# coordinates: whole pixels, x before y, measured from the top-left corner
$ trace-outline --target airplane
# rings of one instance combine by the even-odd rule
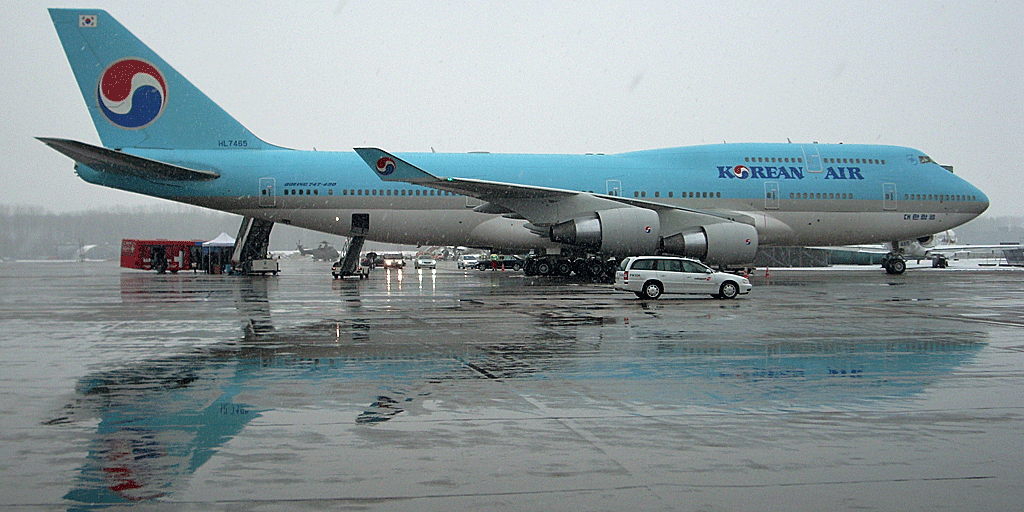
[[[1014,243],[990,244],[958,244],[956,233],[952,230],[948,230],[915,239],[899,241],[895,250],[891,242],[878,245],[861,245],[834,247],[820,247],[816,249],[873,254],[889,254],[898,253],[908,260],[930,260],[933,268],[947,268],[950,260],[986,258],[993,259],[1005,258],[1005,251],[1020,249],[1022,244]]]
[[[990,202],[983,192],[918,150],[900,146],[803,143],[736,143],[680,147],[608,154],[389,153],[377,148],[356,148],[355,152],[299,151],[272,145],[255,136],[107,13],[98,9],[50,9],[51,16],[103,146],[59,138],[38,139],[74,160],[78,176],[90,183],[237,214],[248,220],[292,225],[326,233],[395,244],[463,246],[509,253],[532,252],[535,274],[613,271],[615,259],[630,255],[665,253],[693,257],[719,267],[749,264],[760,245],[832,246],[907,241],[961,225],[984,212]],[[906,267],[904,257],[895,250],[886,271],[902,274]]]

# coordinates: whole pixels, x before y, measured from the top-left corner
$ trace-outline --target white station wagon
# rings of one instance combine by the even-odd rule
[[[716,271],[693,259],[669,256],[641,256],[625,258],[617,270],[614,289],[624,291],[631,291],[641,298],[656,299],[665,293],[688,294],[707,294],[717,298],[733,299],[740,294],[748,294],[753,289],[748,279],[737,275]]]

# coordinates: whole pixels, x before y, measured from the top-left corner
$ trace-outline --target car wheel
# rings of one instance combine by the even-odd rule
[[[738,295],[739,291],[738,285],[734,282],[730,281],[726,281],[721,285],[720,290],[719,296],[724,299],[734,299]]]
[[[642,292],[643,296],[648,299],[653,300],[658,299],[661,295],[663,291],[662,285],[656,281],[648,281],[643,285]]]

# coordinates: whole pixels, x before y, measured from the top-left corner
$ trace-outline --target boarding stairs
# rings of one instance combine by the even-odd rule
[[[365,242],[365,237],[369,230],[369,214],[353,214],[350,232],[351,236],[348,245],[340,259],[332,266],[332,274],[335,279],[354,277],[367,278],[368,274],[360,270],[360,257],[363,246]]]
[[[254,273],[270,273],[277,274],[277,265],[275,261],[271,265],[268,253],[270,235],[274,222],[254,218],[246,216],[241,223],[232,256],[233,273],[245,274]]]

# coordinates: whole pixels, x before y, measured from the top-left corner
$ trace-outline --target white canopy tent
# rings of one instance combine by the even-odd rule
[[[202,246],[205,248],[220,247],[233,247],[235,244],[235,239],[226,233],[222,232],[219,236],[212,240],[203,243]]]

